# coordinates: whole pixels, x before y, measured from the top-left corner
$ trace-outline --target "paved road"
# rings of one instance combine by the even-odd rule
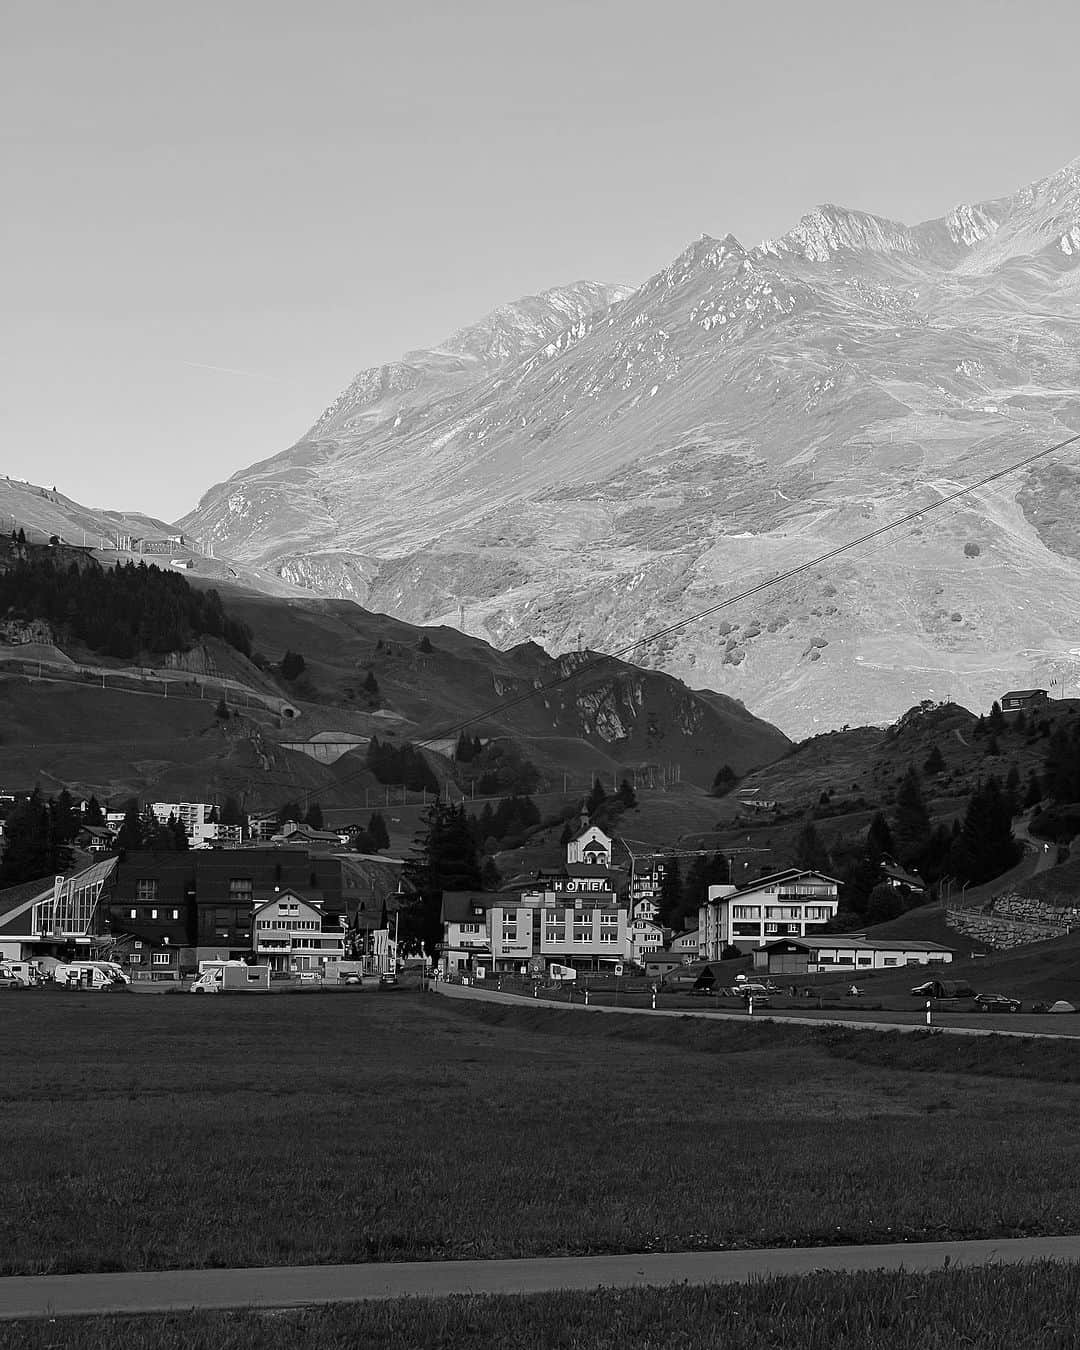
[[[804,1275],[819,1271],[896,1270],[920,1271],[998,1263],[1015,1264],[1042,1259],[1080,1262],[1080,1236],[1042,1238],[813,1248],[674,1253],[514,1260],[401,1263],[19,1277],[0,1278],[0,1319],[248,1308],[281,1308],[396,1298],[405,1296],[434,1297],[458,1294],[524,1294],[555,1291],[688,1284],[739,1283],[772,1275]]]
[[[746,1021],[751,1020],[746,1012],[682,1008],[656,1009],[594,1003],[587,1005],[499,992],[474,984],[466,986],[440,981],[433,988],[443,996],[507,1004],[522,1008],[539,1007],[588,1013],[637,1016]],[[925,1020],[892,1021],[875,1019],[871,1013],[862,1013],[853,1009],[849,1013],[805,1014],[768,1011],[754,1014],[753,1020],[811,1026],[835,1026],[905,1033],[924,1032],[926,1028]],[[1068,1028],[1060,1032],[1009,1029],[995,1021],[994,1026],[972,1027],[940,1024],[939,1014],[933,1025],[934,1030],[950,1035],[971,1036],[990,1036],[1074,1040],[1080,1037],[1080,1022],[1073,1018],[1068,1018]]]

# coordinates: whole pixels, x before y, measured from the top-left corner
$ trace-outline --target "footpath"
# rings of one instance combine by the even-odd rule
[[[0,1278],[0,1320],[248,1309],[278,1309],[412,1297],[430,1298],[457,1295],[521,1295],[568,1290],[617,1289],[646,1286],[729,1284],[775,1276],[803,1276],[825,1271],[925,1271],[1046,1260],[1080,1262],[1080,1237],[1038,1238],[814,1248],[672,1253],[479,1261],[420,1262],[221,1270],[217,1269]]]

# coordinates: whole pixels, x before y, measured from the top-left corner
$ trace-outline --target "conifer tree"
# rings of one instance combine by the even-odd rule
[[[658,919],[662,926],[672,927],[672,916],[676,915],[682,903],[683,889],[680,865],[677,857],[670,857],[666,862],[658,903]]]
[[[932,776],[936,775],[944,771],[946,767],[946,762],[939,746],[935,741],[923,765],[924,772]]]
[[[8,815],[4,825],[4,850],[0,866],[0,886],[11,886],[62,872],[70,864],[71,852],[58,842],[53,833],[48,805],[43,798],[39,788],[35,787],[30,796],[18,802]]]
[[[893,835],[900,861],[906,865],[915,863],[929,838],[931,828],[929,814],[924,801],[918,771],[910,764],[897,792],[893,829]]]
[[[402,912],[403,937],[414,947],[423,941],[428,952],[432,952],[442,936],[440,913],[442,894],[446,891],[481,890],[482,880],[477,851],[464,807],[451,805],[437,799],[426,814],[423,829],[415,844],[413,856],[406,862],[405,875],[416,890],[416,900]]]
[[[376,811],[371,814],[367,829],[373,843],[373,852],[389,847],[390,839],[385,819],[380,812]]]
[[[800,868],[821,871],[825,871],[828,866],[828,853],[812,819],[807,819],[796,837],[794,847],[795,865]]]
[[[115,847],[121,851],[135,851],[143,847],[143,824],[141,808],[137,798],[129,798],[125,805],[125,815],[115,842]]]

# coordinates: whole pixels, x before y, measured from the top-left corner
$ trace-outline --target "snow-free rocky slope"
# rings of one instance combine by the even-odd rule
[[[785,237],[748,250],[734,238],[701,238],[635,292],[583,283],[508,306],[433,350],[360,375],[297,445],[212,489],[182,525],[225,553],[276,572],[284,579],[414,621],[451,623],[507,647],[531,638],[551,650],[618,648],[951,492],[957,486],[1080,430],[1080,160],[1009,197],[965,206],[916,227],[829,205],[808,213]],[[733,696],[794,735],[837,724],[888,720],[926,696],[986,707],[1007,686],[1050,683],[1080,654],[1073,618],[1080,607],[1080,457],[1074,449],[641,651],[635,659]]]

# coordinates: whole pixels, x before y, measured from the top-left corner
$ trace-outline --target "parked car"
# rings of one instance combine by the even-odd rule
[[[974,1000],[980,1011],[989,1012],[1000,1012],[1015,1013],[1022,1011],[1022,1004],[1021,1000],[1000,994],[980,994],[976,995]]]
[[[974,997],[975,991],[967,981],[956,981],[931,979],[910,989],[911,995],[927,998],[955,998]]]

